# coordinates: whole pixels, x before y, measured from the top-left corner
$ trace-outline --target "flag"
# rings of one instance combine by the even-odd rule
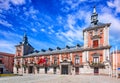
[[[40,58],[38,62],[38,64],[42,64],[46,62],[45,58]]]

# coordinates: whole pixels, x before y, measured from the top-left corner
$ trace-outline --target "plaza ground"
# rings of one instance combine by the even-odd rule
[[[35,74],[31,74],[29,75],[20,76],[6,77],[0,77],[0,83],[120,83],[120,79],[116,79],[115,77],[112,78],[108,76],[94,75],[60,75],[46,74],[41,74],[33,75]]]

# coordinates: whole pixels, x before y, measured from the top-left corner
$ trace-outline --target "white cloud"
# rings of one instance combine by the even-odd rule
[[[45,29],[42,28],[41,31],[44,32],[45,32]]]
[[[36,32],[38,31],[34,28],[30,29],[34,32]]]
[[[24,13],[27,17],[33,18],[31,19],[37,20],[38,18],[37,17],[37,13],[38,15],[39,11],[33,8],[35,7],[31,6],[28,10],[25,6],[24,9],[23,7]]]
[[[4,38],[12,41],[17,41],[13,39],[17,38],[17,40],[21,39],[22,37],[22,36],[15,33],[13,33],[9,31],[4,31],[0,30],[0,35],[4,37]]]
[[[101,22],[106,23],[111,23],[111,28],[110,26],[111,31],[116,32],[114,31],[119,31],[120,33],[120,27],[119,29],[120,21],[117,17],[116,17],[113,15],[109,13],[104,13],[100,15],[99,18]]]
[[[7,27],[11,27],[14,26],[7,21],[0,19],[0,24]]]
[[[52,48],[56,47],[56,45],[49,43],[49,42],[37,40],[30,37],[29,36],[29,41],[32,46],[36,49],[38,50],[43,49],[49,50],[47,49],[50,47]],[[34,44],[34,42],[35,42],[35,43]],[[35,48],[35,46],[36,46],[36,47]],[[49,47],[48,47],[48,46],[49,46]]]
[[[35,9],[31,6],[29,9],[29,10],[25,8],[24,9],[25,12],[26,10],[25,15],[29,16],[30,15],[37,14],[39,11]],[[29,11],[26,11],[27,10]]]
[[[15,43],[10,41],[0,40],[0,51],[5,52],[11,53],[15,53]]]
[[[25,0],[11,0],[11,2],[15,5],[22,5],[26,3]]]
[[[11,4],[16,5],[22,5],[26,3],[26,0],[0,0],[0,9],[3,9],[7,10],[11,8]]]
[[[114,8],[116,9],[116,13],[120,13],[120,0],[115,0],[113,1],[108,1],[107,4],[109,7]]]
[[[0,0],[0,9],[5,9],[6,10],[10,9],[10,0]]]

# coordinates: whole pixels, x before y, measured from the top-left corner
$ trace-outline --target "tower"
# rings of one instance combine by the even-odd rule
[[[21,41],[18,45],[14,46],[16,47],[16,56],[24,56],[28,54],[33,52],[34,50],[34,48],[29,44],[27,35],[26,34],[25,32],[23,38],[22,43]]]
[[[29,44],[27,35],[26,34],[25,32],[23,38],[22,43],[21,41],[18,45],[14,46],[16,47],[16,52],[14,60],[14,72],[15,74],[18,73],[22,74],[23,73],[22,69],[23,71],[23,66],[22,66],[24,61],[23,61],[23,57],[26,56],[26,55],[34,52],[34,48]],[[21,57],[22,57],[22,58],[18,58]],[[19,72],[19,70],[20,70],[20,71]]]
[[[86,61],[98,63],[101,62],[105,62],[109,60],[109,51],[111,46],[109,44],[109,29],[110,23],[102,23],[98,21],[98,15],[96,11],[96,7],[94,7],[93,10],[93,12],[91,16],[91,23],[89,27],[83,30],[84,42],[84,47],[83,58],[83,62],[88,62]]]

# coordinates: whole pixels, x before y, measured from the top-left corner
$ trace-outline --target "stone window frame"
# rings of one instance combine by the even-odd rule
[[[80,64],[80,56],[79,55],[75,55],[75,64]]]

